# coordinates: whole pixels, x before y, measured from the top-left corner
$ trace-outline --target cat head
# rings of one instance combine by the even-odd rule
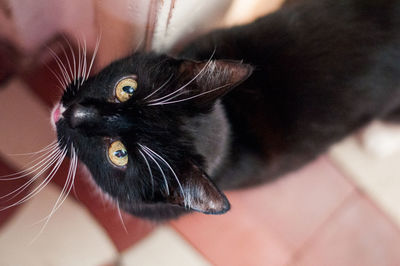
[[[52,113],[52,118],[56,128],[60,146],[73,146],[80,161],[86,165],[97,185],[126,211],[134,215],[154,219],[168,219],[193,210],[208,214],[220,214],[229,210],[230,205],[224,194],[218,189],[209,176],[216,170],[227,152],[229,137],[229,126],[219,99],[251,74],[252,70],[251,66],[231,61],[215,61],[199,62],[177,59],[163,55],[137,53],[113,63],[94,76],[86,80],[78,79],[68,85],[61,100]]]

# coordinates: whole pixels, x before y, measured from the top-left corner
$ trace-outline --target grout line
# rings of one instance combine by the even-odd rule
[[[213,265],[215,264],[213,259],[210,257],[204,252],[199,249],[200,245],[195,244],[195,241],[191,241],[186,235],[179,230],[179,226],[175,225],[175,223],[177,224],[180,222],[168,222],[169,226],[173,229],[184,239],[197,251],[209,262]],[[292,252],[293,248],[293,244],[292,246],[282,235],[273,228],[272,230],[268,230],[268,233],[276,239],[280,240],[281,247],[286,251],[288,251],[288,260],[290,263],[290,259],[294,252]],[[248,215],[248,213],[247,209],[241,214],[244,215]],[[269,224],[268,227],[272,228]],[[243,188],[242,191],[244,190]]]
[[[351,179],[352,174],[347,171],[346,171],[345,167],[342,166],[341,163],[338,162],[328,153],[327,152],[325,157],[328,162],[334,167],[336,171],[338,171],[349,184],[357,190],[362,193],[365,193],[365,191],[352,177]]]
[[[351,178],[352,174],[348,173],[342,165],[329,155],[327,155],[326,158],[340,173],[355,189],[357,193],[371,204],[388,222],[394,226],[399,233],[400,235],[400,224],[385,210],[381,206],[367,191],[367,190],[360,186],[358,184],[353,178]]]
[[[391,216],[387,214],[387,212],[382,209],[369,195],[368,193],[364,193],[363,191],[359,191],[360,196],[370,204],[382,217],[384,219],[390,224],[394,227],[394,229],[399,235],[400,238],[400,225],[396,222],[394,220]]]
[[[193,241],[189,240],[189,238],[184,234],[180,231],[176,225],[173,224],[176,222],[168,222],[166,225],[168,226],[178,234],[179,234],[180,237],[187,242],[190,247],[197,251],[204,259],[205,260],[211,264],[209,265],[215,265],[215,262],[206,254],[201,250],[198,247]],[[189,215],[191,215],[190,213]]]
[[[345,197],[342,201],[314,231],[304,242],[301,247],[294,251],[293,255],[289,262],[286,266],[289,266],[296,262],[302,255],[306,249],[306,248],[310,246],[314,241],[322,232],[342,211],[347,205],[351,204],[352,201],[358,196],[360,196],[357,190],[353,190],[349,195]]]

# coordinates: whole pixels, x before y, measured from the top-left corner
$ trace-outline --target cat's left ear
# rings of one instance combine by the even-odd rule
[[[184,75],[189,82],[187,88],[185,98],[192,97],[196,98],[196,102],[200,101],[205,102],[213,101],[222,96],[248,78],[251,74],[253,70],[252,66],[248,64],[244,64],[240,61],[224,60],[212,60],[204,62],[187,61],[183,61],[180,67],[181,74]]]
[[[222,214],[226,212],[230,209],[230,204],[226,197],[212,182],[204,171],[194,164],[190,164],[188,172],[185,176],[184,180],[182,179],[180,184],[173,188],[173,193],[170,194],[167,199],[169,203],[178,205],[187,209],[200,212],[207,214]]]

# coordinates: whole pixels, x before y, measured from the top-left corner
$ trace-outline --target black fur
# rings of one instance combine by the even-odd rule
[[[332,144],[365,125],[372,120],[390,117],[400,105],[400,1],[388,0],[304,0],[285,5],[282,9],[249,25],[215,31],[198,39],[182,52],[182,56],[198,59],[206,59],[212,49],[216,49],[215,58],[227,58],[241,60],[256,67],[254,73],[248,80],[225,97],[223,101],[233,127],[234,140],[232,144],[234,151],[226,166],[230,170],[217,176],[217,184],[224,188],[236,188],[268,181],[290,170],[296,169],[325,151]],[[240,163],[247,158],[260,167],[249,167]],[[238,171],[237,165],[241,165],[244,171]]]
[[[170,218],[191,210],[196,210],[206,213],[219,213],[229,210],[229,202],[203,171],[205,159],[194,150],[192,136],[182,129],[185,120],[211,112],[216,99],[228,90],[228,87],[196,98],[196,101],[187,101],[177,104],[149,106],[145,98],[169,80],[164,89],[149,99],[159,98],[187,85],[182,95],[173,100],[184,99],[203,92],[203,87],[215,88],[221,83],[231,82],[230,89],[247,76],[251,70],[249,66],[236,64],[247,70],[239,80],[235,81],[228,76],[224,80],[223,72],[216,81],[198,77],[194,82],[190,82],[203,68],[205,64],[174,59],[163,55],[147,54],[135,54],[110,65],[97,75],[89,79],[81,87],[70,83],[60,102],[66,109],[62,118],[56,123],[60,146],[68,146],[72,145],[76,148],[79,159],[87,166],[96,182],[102,190],[116,200],[123,209],[136,215],[154,219]],[[138,88],[131,99],[122,103],[115,100],[114,87],[118,80],[133,73],[137,76]],[[128,166],[121,168],[115,167],[107,157],[108,146],[115,139],[123,142],[129,153]],[[157,162],[163,170],[158,169],[157,165],[147,156],[153,176],[153,180],[147,165],[140,151],[140,145],[145,145],[164,158],[173,168],[179,179],[180,185],[166,164],[159,160]],[[81,118],[73,114],[77,111],[84,111],[87,115]],[[188,207],[185,200],[189,197],[194,200]],[[229,65],[234,63],[221,61],[221,65]],[[180,184],[187,195],[182,196]],[[167,182],[163,179],[162,171],[166,174]]]
[[[163,55],[138,53],[113,63],[97,75],[86,81],[80,89],[73,85],[69,86],[61,101],[67,109],[56,126],[60,142],[73,144],[77,149],[79,159],[88,167],[99,187],[117,201],[121,207],[132,214],[153,219],[173,218],[192,210],[215,214],[227,212],[229,204],[220,189],[239,188],[268,181],[303,165],[325,151],[332,144],[375,119],[393,118],[400,108],[400,2],[388,0],[304,0],[297,3],[288,3],[280,10],[248,25],[215,31],[198,39],[184,49],[178,59]],[[195,139],[201,138],[184,129],[188,121],[213,114],[220,98],[230,126],[228,154],[209,178],[206,168],[209,159],[198,152]],[[202,94],[190,100],[166,105],[149,106],[144,99],[171,78],[156,98],[168,94],[185,85],[203,70],[211,69],[206,61],[214,51],[212,69],[207,75],[201,75],[186,87],[183,94],[174,99],[179,100]],[[148,146],[167,160],[176,172],[185,191],[185,200],[178,183],[165,164],[160,163],[166,174],[169,187],[169,195],[163,178],[156,164],[150,163],[154,179],[152,184],[148,168],[139,151],[140,144]],[[115,101],[114,86],[122,76],[137,74],[139,87],[132,98],[123,104]],[[109,143],[115,139],[122,140],[129,153],[128,167],[118,168],[110,164],[106,154]],[[91,114],[82,119],[73,115],[79,109]],[[190,208],[184,208],[188,197],[193,200]]]

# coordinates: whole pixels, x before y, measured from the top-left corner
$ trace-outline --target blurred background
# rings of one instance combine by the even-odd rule
[[[69,165],[63,164],[51,183],[32,199],[21,205],[5,209],[29,193],[29,187],[13,198],[3,196],[26,184],[29,179],[0,181],[0,223],[0,265],[89,265],[292,265],[400,265],[400,153],[396,148],[400,141],[400,128],[396,126],[374,122],[371,126],[347,138],[312,163],[270,184],[251,189],[227,192],[233,210],[222,216],[192,214],[166,224],[155,224],[120,213],[97,193],[84,174],[79,173],[72,193],[43,229],[43,218],[49,215],[64,185]],[[279,8],[283,1],[276,0],[60,0],[0,0],[0,176],[20,170],[35,157],[17,154],[37,151],[54,141],[55,136],[50,124],[50,111],[61,95],[57,80],[51,71],[59,73],[57,62],[51,55],[50,48],[63,61],[68,60],[63,51],[71,46],[76,55],[85,43],[90,57],[95,48],[97,39],[102,36],[94,67],[94,73],[112,61],[136,50],[153,50],[161,52],[180,47],[196,36],[215,28],[245,23]]]

